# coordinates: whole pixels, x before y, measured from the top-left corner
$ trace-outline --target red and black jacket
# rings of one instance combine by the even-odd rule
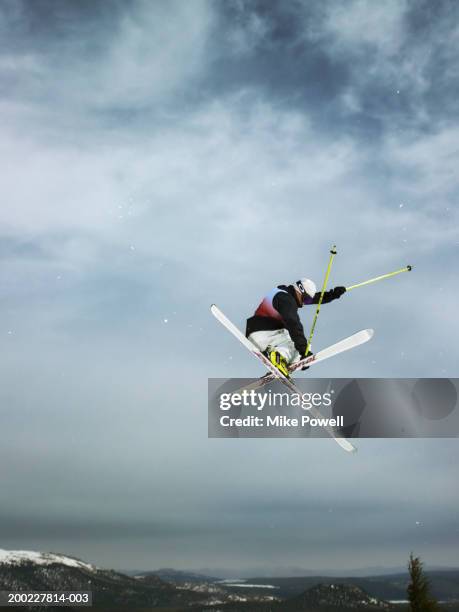
[[[307,345],[307,341],[304,334],[304,330],[298,314],[298,305],[295,296],[295,290],[293,285],[286,286],[280,285],[270,292],[262,301],[256,310],[253,316],[247,319],[246,332],[246,336],[259,331],[267,331],[281,329],[287,329],[293,342],[300,355],[305,355]],[[333,289],[324,293],[322,303],[328,303],[337,298]],[[311,300],[311,304],[317,304],[320,297],[320,292],[317,292]]]

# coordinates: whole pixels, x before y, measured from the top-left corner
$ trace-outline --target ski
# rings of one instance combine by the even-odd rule
[[[369,341],[373,336],[375,330],[367,329],[358,332],[322,350],[317,353],[292,364],[289,368],[290,373],[297,371],[304,367],[310,367],[320,362],[356,347]],[[273,374],[268,373],[244,389],[250,390],[260,388],[274,380]]]
[[[278,379],[283,384],[293,393],[302,395],[302,393],[291,380],[285,377],[255,345],[229,320],[217,306],[213,304],[211,307],[211,312],[220,323],[225,327],[256,357],[261,361],[270,372],[274,378]],[[331,426],[324,426],[325,430],[337,443],[342,448],[348,452],[355,452],[357,449],[346,439],[338,435]],[[311,407],[310,412],[317,418],[324,418],[321,414],[315,407]]]

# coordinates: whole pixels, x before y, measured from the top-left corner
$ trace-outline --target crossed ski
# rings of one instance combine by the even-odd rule
[[[251,353],[261,361],[270,372],[245,389],[252,389],[259,388],[273,380],[277,379],[293,393],[301,395],[301,392],[291,380],[283,375],[257,347],[230,321],[216,305],[211,305],[211,311],[218,321],[228,329]],[[300,368],[313,365],[340,353],[360,345],[370,340],[374,332],[370,329],[361,331],[326,348],[314,355],[308,357],[292,365],[289,369],[292,373]],[[357,449],[346,439],[338,435],[333,428],[329,426],[324,426],[327,432],[342,448],[348,452],[355,452]],[[315,418],[323,418],[320,412],[314,406],[310,410],[313,414]]]

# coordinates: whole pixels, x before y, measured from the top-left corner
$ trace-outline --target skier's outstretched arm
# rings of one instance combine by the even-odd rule
[[[322,303],[325,304],[337,299],[338,299],[346,292],[346,288],[343,286],[338,286],[325,292],[323,298]],[[318,304],[320,298],[321,292],[317,292],[314,296],[312,303],[314,304]]]
[[[294,303],[294,298],[285,293],[278,293],[273,300],[273,306],[280,314],[289,333],[291,338],[294,343],[295,347],[302,357],[305,355],[307,346],[307,341],[304,334],[303,326],[298,315],[297,309]]]

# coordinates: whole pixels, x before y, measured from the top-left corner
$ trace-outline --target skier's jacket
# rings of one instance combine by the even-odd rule
[[[293,342],[300,355],[304,356],[307,348],[307,341],[304,334],[304,330],[298,314],[298,305],[295,296],[295,290],[293,285],[286,286],[280,285],[271,291],[262,301],[256,310],[253,316],[247,319],[246,332],[247,337],[254,332],[270,330],[287,329]],[[335,299],[334,290],[324,292],[322,303],[327,303]],[[317,304],[320,297],[320,292],[317,292],[311,300],[311,304]]]

